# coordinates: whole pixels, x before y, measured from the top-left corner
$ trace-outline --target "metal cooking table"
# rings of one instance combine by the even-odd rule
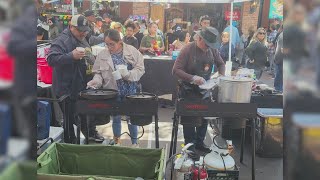
[[[211,117],[215,117],[230,118],[234,117],[241,118],[247,118],[251,121],[252,127],[255,127],[255,120],[257,116],[257,105],[253,103],[223,103],[200,101],[193,101],[189,100],[179,99],[176,103],[176,108],[174,113],[172,133],[170,151],[170,157],[176,153],[177,143],[177,137],[179,121],[181,116],[190,116]],[[255,143],[252,143],[251,150],[252,148],[252,180],[255,180]],[[244,137],[242,137],[241,144],[241,155],[240,160],[242,163],[243,155]],[[252,142],[255,142],[255,128],[252,128]]]
[[[127,99],[121,102],[114,99],[110,100],[85,100],[81,99],[76,102],[76,115],[78,116],[77,121],[77,143],[80,144],[80,134],[81,124],[80,115],[86,115],[86,120],[87,128],[89,127],[90,117],[96,115],[108,115],[112,116],[116,115],[139,116],[153,116],[155,124],[155,142],[156,148],[159,148],[159,137],[158,128],[159,130],[158,123],[159,120],[158,115],[158,100],[131,100]],[[88,134],[86,138],[86,142],[88,145]],[[89,133],[89,129],[87,132]]]

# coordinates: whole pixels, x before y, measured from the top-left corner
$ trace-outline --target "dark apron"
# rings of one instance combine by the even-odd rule
[[[204,78],[205,80],[209,80],[211,75],[212,69],[214,62],[212,51],[209,48],[209,56],[200,58],[197,56],[196,49],[196,44],[194,44],[194,46],[191,51],[192,51],[193,56],[192,65],[191,71],[186,73],[199,76]],[[197,85],[182,81],[179,81],[178,91],[178,95],[180,99],[181,98],[188,100],[202,100],[203,98],[204,91],[201,90]],[[202,122],[202,118],[200,117],[182,116],[181,120],[181,124],[183,125],[194,126],[201,126]]]

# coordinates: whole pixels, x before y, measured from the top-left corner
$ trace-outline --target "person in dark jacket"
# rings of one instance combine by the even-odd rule
[[[221,36],[222,40],[221,46],[219,50],[220,54],[220,55],[224,61],[224,62],[228,61],[229,57],[229,43],[230,39],[229,38],[230,36],[228,32],[223,32]],[[231,43],[231,59],[235,59],[235,49],[233,45]]]
[[[262,75],[265,65],[268,60],[267,55],[267,43],[266,30],[263,28],[258,28],[258,29],[255,33],[250,43],[246,49],[246,54],[248,55],[249,59],[247,63],[247,68],[256,70],[255,71],[256,79],[260,79]]]
[[[77,99],[79,91],[85,90],[87,81],[91,78],[86,75],[91,70],[87,68],[94,63],[94,58],[91,52],[90,53],[91,49],[87,40],[86,41],[86,37],[90,30],[88,23],[84,16],[80,15],[72,16],[71,22],[69,28],[65,29],[56,40],[52,43],[47,60],[49,65],[53,67],[53,90],[55,94],[58,98],[65,95],[70,95],[70,97],[67,101],[67,112],[65,112],[68,119],[68,126],[67,133],[65,133],[65,140],[69,143],[74,142],[75,138],[74,130],[73,125],[75,122],[74,115],[75,103]],[[96,141],[101,142],[105,139],[99,135],[95,129],[94,123],[89,123],[93,125],[89,129],[89,139],[93,139]],[[85,133],[86,136],[85,128],[81,130]],[[79,48],[76,47],[82,47],[84,51]]]
[[[127,44],[130,45],[134,46],[137,49],[139,49],[139,45],[138,40],[134,35],[135,26],[133,22],[134,21],[129,21],[125,24],[126,34],[123,38],[122,41]]]
[[[135,27],[134,34],[135,32],[134,36],[138,39],[138,47],[140,47],[141,41],[143,37],[144,37],[143,32],[140,31],[140,25],[138,21],[134,21]]]
[[[176,76],[180,80],[179,93],[180,98],[193,99],[201,100],[202,98],[201,90],[198,86],[203,84],[210,79],[211,74],[213,65],[218,69],[219,74],[224,75],[225,73],[225,64],[219,54],[218,50],[214,48],[218,32],[215,28],[211,27],[207,27],[202,30],[197,32],[195,36],[195,41],[184,46],[181,51],[174,64],[172,72],[174,76]],[[205,136],[207,131],[208,121],[200,117],[181,117],[181,124],[183,124],[183,131],[185,142],[185,144],[192,143],[195,144],[188,149],[192,151],[196,149],[205,152],[210,152],[210,150],[204,143]]]
[[[276,49],[274,58],[275,64],[275,68],[276,72],[275,76],[274,83],[275,90],[282,92],[283,90],[283,61],[284,57],[283,50],[283,31],[278,37]]]
[[[27,139],[31,144],[30,148],[28,152],[27,158],[35,160],[37,156],[37,149],[36,134],[37,130],[36,126],[37,120],[37,114],[36,107],[37,109],[36,99],[37,85],[36,76],[37,72],[36,67],[36,47],[37,43],[35,38],[37,23],[37,12],[34,5],[26,6],[24,14],[18,18],[11,30],[10,37],[7,47],[8,53],[15,58],[14,84],[12,90],[13,99],[14,105],[15,117],[14,119],[16,127],[14,129],[16,130],[15,135]]]

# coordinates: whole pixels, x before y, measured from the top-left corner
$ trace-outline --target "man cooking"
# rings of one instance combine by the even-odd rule
[[[201,30],[196,32],[195,37],[195,41],[183,47],[175,63],[172,71],[173,75],[177,76],[180,81],[178,90],[180,98],[195,99],[202,99],[202,95],[198,86],[203,84],[210,79],[211,74],[213,65],[217,68],[220,75],[225,75],[225,65],[217,49],[213,49],[217,38],[218,32],[215,28],[211,27],[206,27]],[[207,120],[200,117],[181,117],[181,123],[183,126],[183,130],[184,134],[185,144],[192,143],[196,144],[188,149],[194,151],[195,149],[199,150],[203,152],[210,152],[210,150],[203,142],[205,138],[206,133],[208,124]]]
[[[67,124],[65,128],[65,143],[75,143],[75,137],[73,125],[75,122],[75,105],[79,92],[85,89],[88,79],[90,79],[90,69],[88,69],[89,65],[94,63],[94,58],[91,52],[91,49],[86,38],[90,30],[87,19],[82,15],[76,15],[72,17],[69,28],[65,29],[52,44],[49,53],[47,60],[49,65],[53,67],[53,84],[52,84],[54,93],[58,98],[67,95],[71,95],[66,101],[66,108],[65,112]],[[90,123],[89,132],[89,139],[93,139],[98,142],[101,142],[105,139],[96,132],[94,123]],[[86,135],[87,135],[85,127],[82,131]]]

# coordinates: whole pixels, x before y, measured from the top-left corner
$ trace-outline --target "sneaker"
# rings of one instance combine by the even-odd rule
[[[131,148],[139,148],[139,144],[133,144],[132,143]]]
[[[93,135],[94,136],[90,136],[89,139],[90,141],[94,141],[98,143],[101,143],[105,140],[103,136],[101,136],[96,130]]]
[[[118,146],[122,145],[120,143],[120,138],[118,137],[114,137],[112,138],[114,139],[110,140],[109,145]]]
[[[201,144],[196,144],[195,149],[205,153],[210,153],[211,152],[210,148],[205,145],[204,143],[199,143]]]

